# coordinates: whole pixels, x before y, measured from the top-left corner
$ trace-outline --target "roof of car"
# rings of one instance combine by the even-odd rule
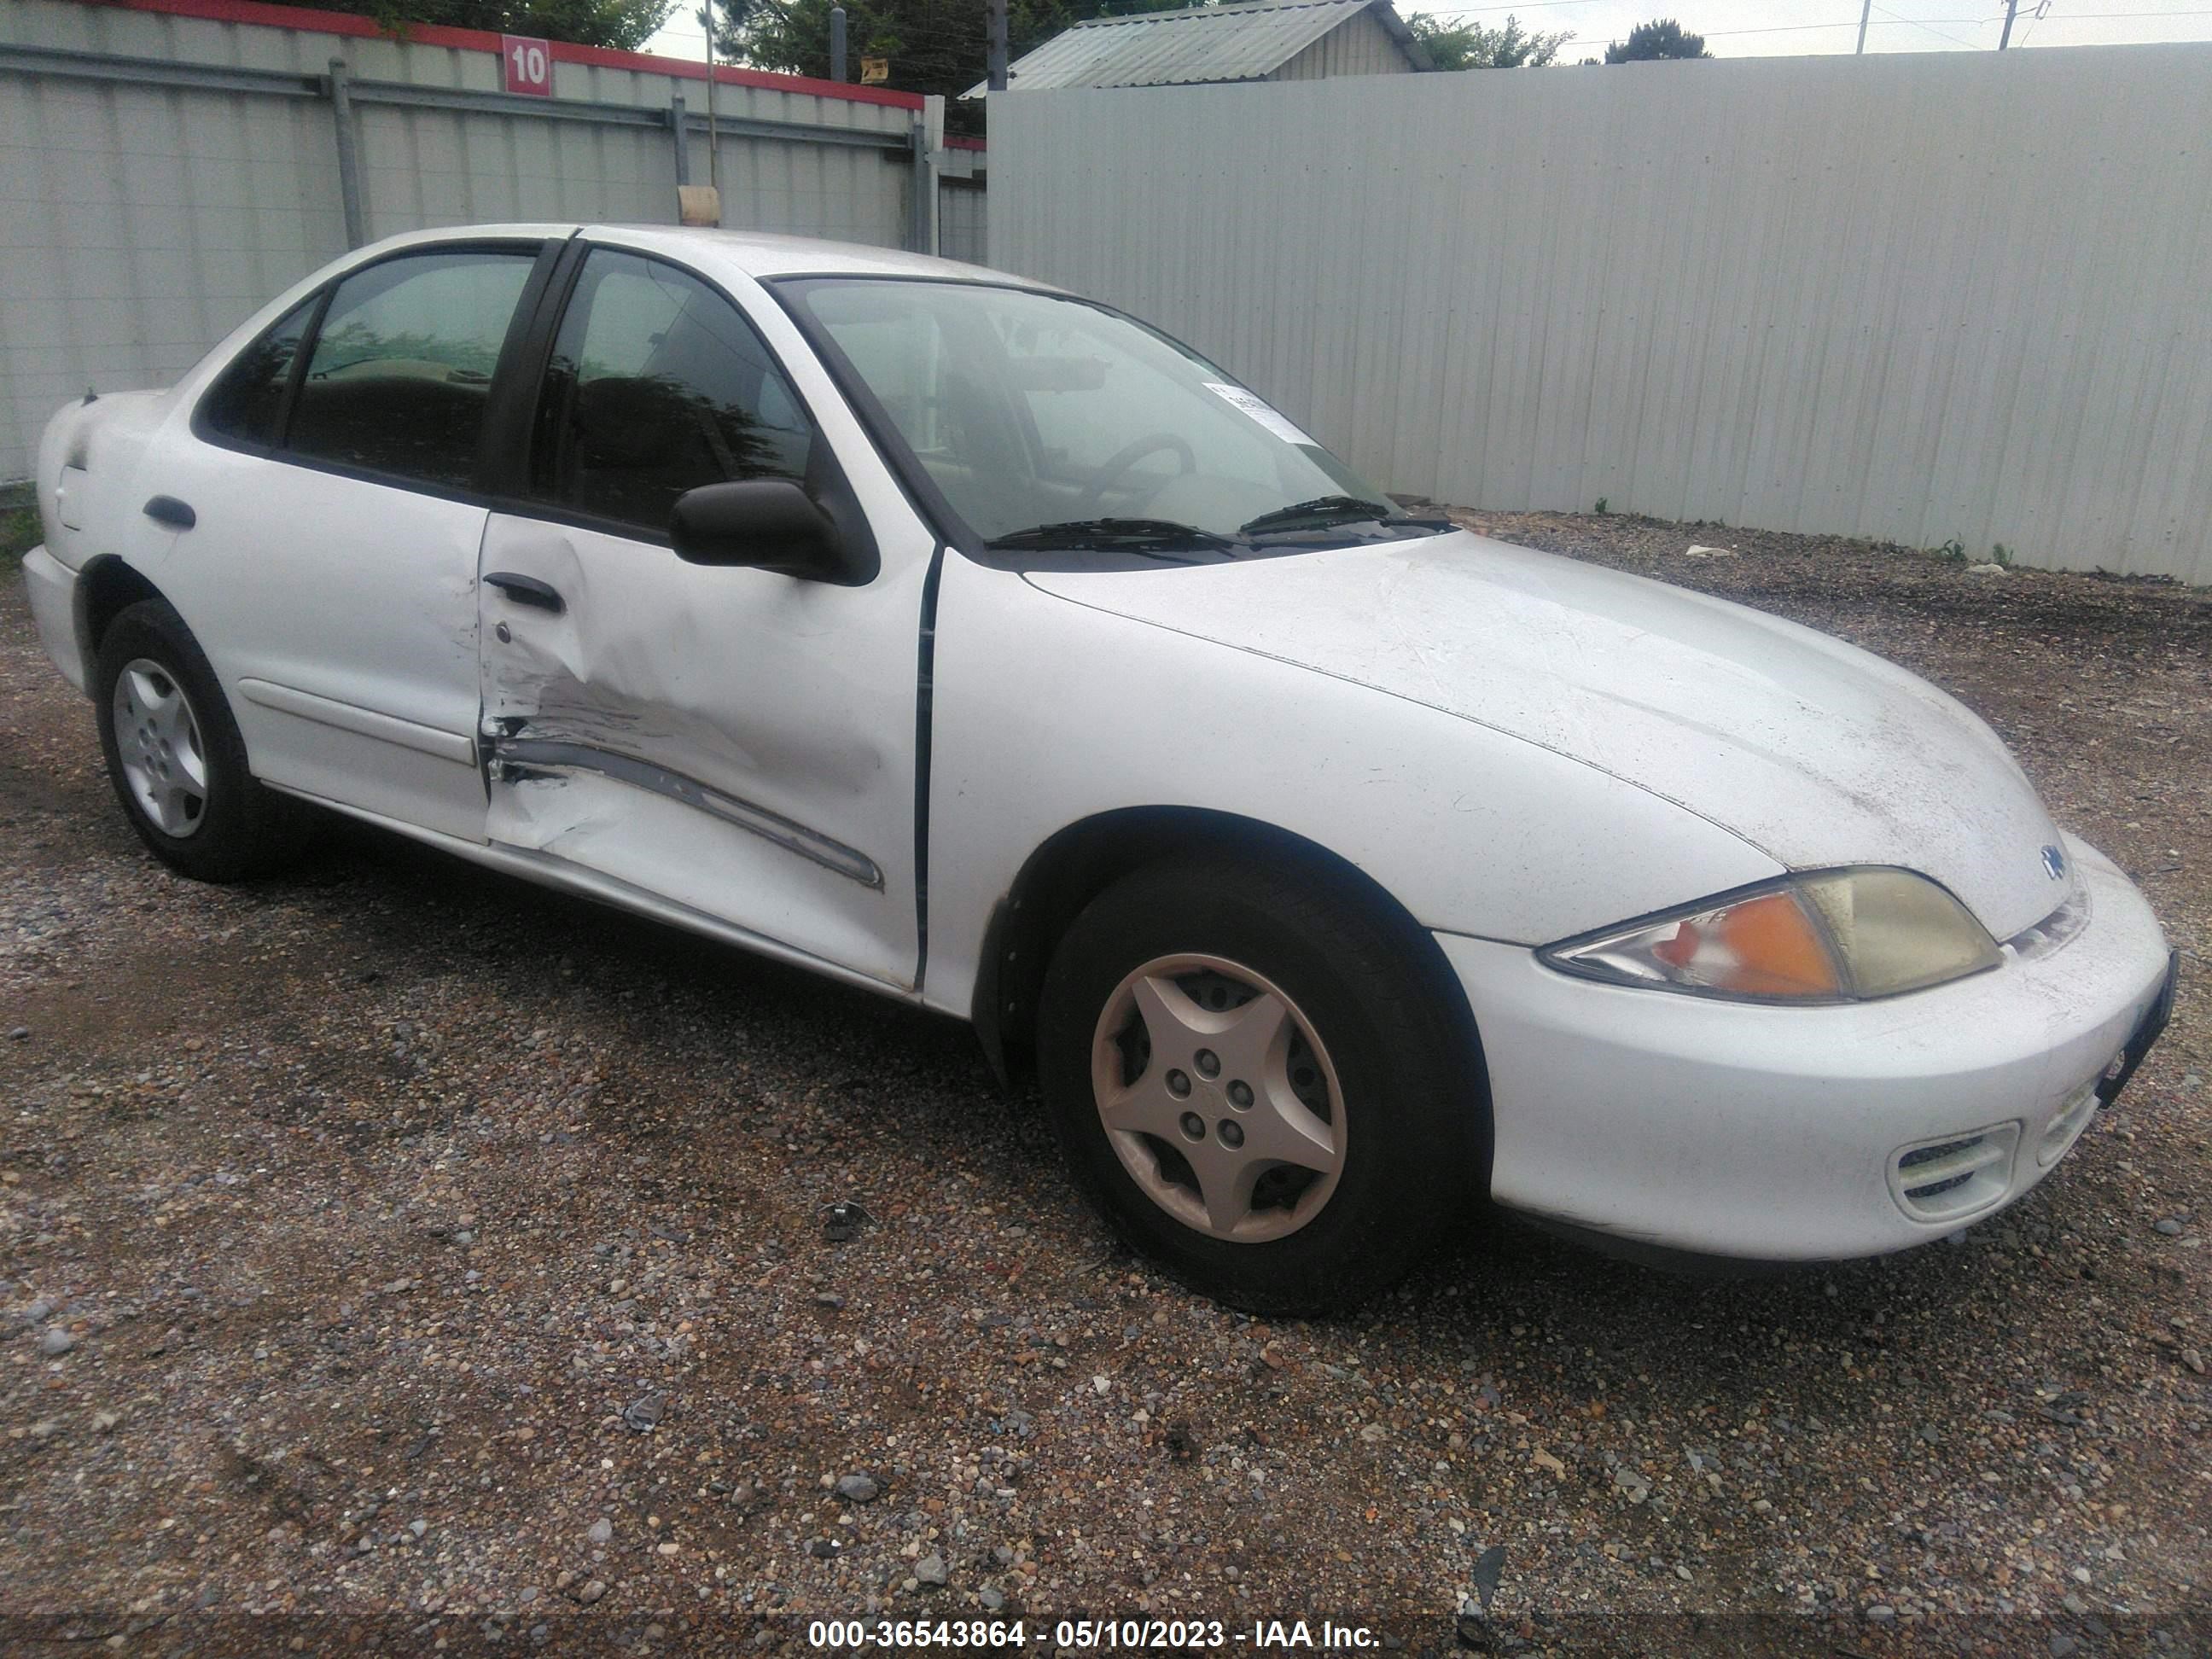
[[[803,274],[923,276],[1003,282],[1022,280],[985,267],[890,248],[779,234],[717,228],[625,226],[585,226],[584,234],[703,254],[708,250],[726,258],[756,277]]]
[[[497,238],[565,238],[573,234],[664,252],[674,258],[726,262],[755,278],[793,275],[891,276],[1042,285],[984,267],[884,247],[770,233],[707,228],[568,223],[504,223],[445,227],[387,238],[392,246]]]

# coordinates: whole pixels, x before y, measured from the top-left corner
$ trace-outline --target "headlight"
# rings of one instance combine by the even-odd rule
[[[1607,981],[1742,1000],[1838,1003],[1889,996],[1960,978],[1997,965],[2000,953],[1988,933],[1947,889],[1903,868],[1866,866],[1809,873],[1760,885],[1545,948],[1539,957],[1557,969]]]

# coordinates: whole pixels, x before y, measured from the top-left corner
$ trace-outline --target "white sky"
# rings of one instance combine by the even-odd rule
[[[1576,38],[1560,53],[1565,63],[1601,55],[1607,40],[1625,39],[1632,26],[1656,15],[1674,15],[1686,29],[1705,33],[1710,52],[1726,58],[1851,52],[1855,49],[1862,0],[1521,0],[1521,3],[1465,6],[1396,0],[1400,11],[1423,10],[1494,26],[1513,14],[1529,29],[1575,31]],[[2212,0],[2021,0],[2011,45],[2029,49],[2062,46],[2212,40]],[[2005,0],[1875,0],[1867,35],[1868,52],[1995,49],[2001,34]],[[650,44],[648,50],[694,58],[703,55],[703,37],[689,0]]]

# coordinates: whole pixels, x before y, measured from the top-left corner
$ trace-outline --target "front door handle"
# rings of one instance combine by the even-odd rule
[[[190,505],[177,498],[166,495],[156,495],[147,500],[142,510],[147,516],[179,530],[189,530],[196,526],[196,513]]]
[[[483,579],[485,585],[498,589],[514,603],[538,608],[556,615],[564,612],[565,604],[558,591],[543,580],[517,573],[498,572],[486,574]]]

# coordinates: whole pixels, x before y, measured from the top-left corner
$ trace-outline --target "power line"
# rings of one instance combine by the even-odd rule
[[[1922,20],[1905,17],[1880,4],[1877,1],[1873,9],[1882,13],[1884,16],[1899,22],[1911,24],[1963,48],[1978,51],[1982,49],[1976,43],[1964,40]]]
[[[1777,26],[1702,31],[1704,37],[1715,38],[1722,36],[1842,28],[1855,28],[1858,26],[1854,19],[1841,21],[1801,25]],[[1971,18],[1920,20],[1891,17],[1877,22],[1875,26],[1893,26],[1902,24],[1912,24],[1925,27],[1931,22],[1945,22],[1970,25],[1978,25],[1989,20]]]

